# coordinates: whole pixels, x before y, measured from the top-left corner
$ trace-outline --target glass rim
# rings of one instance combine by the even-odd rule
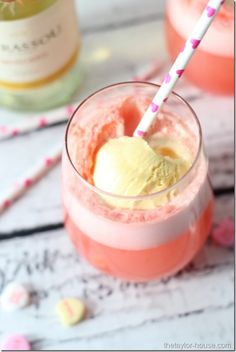
[[[196,123],[198,131],[199,139],[197,151],[192,164],[188,170],[177,182],[170,186],[162,190],[152,193],[145,195],[131,196],[127,196],[110,193],[101,189],[90,183],[80,174],[73,162],[70,156],[68,148],[68,138],[69,131],[71,124],[74,119],[77,112],[86,102],[99,93],[116,87],[123,86],[139,84],[140,85],[147,86],[159,89],[161,85],[149,82],[145,82],[136,80],[134,81],[127,81],[115,83],[104,87],[97,90],[84,99],[79,103],[77,107],[72,114],[67,125],[65,135],[64,145],[67,157],[71,165],[79,178],[85,185],[87,187],[94,192],[104,196],[105,197],[109,197],[121,199],[128,201],[134,201],[145,200],[153,198],[164,194],[169,192],[175,188],[179,185],[190,175],[192,171],[195,167],[197,163],[201,153],[203,143],[202,138],[202,131],[200,123],[197,116],[195,112],[189,103],[176,92],[172,91],[170,95],[173,95],[186,106],[190,111]]]

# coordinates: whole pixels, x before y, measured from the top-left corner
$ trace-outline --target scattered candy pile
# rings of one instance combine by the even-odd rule
[[[17,282],[11,282],[4,288],[1,294],[0,301],[2,311],[11,312],[23,309],[30,304],[30,294],[25,286]],[[56,307],[56,311],[58,315],[60,321],[63,326],[70,326],[74,325],[78,323],[84,318],[85,314],[85,307],[84,303],[80,300],[76,298],[66,298],[59,301]],[[20,335],[10,335],[6,337],[4,341],[0,345],[0,349],[5,350],[31,350],[31,344],[25,336]]]
[[[13,312],[24,308],[30,304],[30,294],[26,287],[17,282],[10,282],[4,289],[1,294],[0,302],[2,311]],[[67,327],[72,326],[80,322],[84,318],[86,310],[84,303],[80,300],[76,298],[66,298],[59,301],[56,306],[56,312],[62,325]],[[230,218],[226,218],[213,228],[211,235],[215,243],[228,248],[233,246],[234,242],[234,221]],[[31,350],[31,345],[27,338],[21,335],[10,335],[1,343],[0,348],[4,350]]]

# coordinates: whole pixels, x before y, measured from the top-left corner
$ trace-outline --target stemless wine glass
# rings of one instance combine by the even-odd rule
[[[113,111],[118,101],[127,104],[127,97],[132,97],[133,101],[151,101],[159,86],[150,83],[138,82],[126,82],[109,86],[96,92],[81,103],[74,113],[67,127],[63,156],[62,171],[63,200],[65,216],[65,225],[72,241],[79,252],[83,256],[93,265],[99,269],[114,276],[130,280],[143,281],[171,275],[186,265],[203,245],[208,235],[212,223],[213,203],[213,196],[207,173],[208,169],[208,163],[203,149],[201,128],[195,113],[188,103],[176,93],[172,93],[163,107],[163,113],[158,115],[159,129],[172,137],[181,139],[193,154],[193,162],[189,170],[177,183],[165,190],[150,195],[126,197],[107,193],[95,187],[88,178],[77,167],[78,160],[87,165],[92,166],[95,155],[90,159],[84,161],[83,146],[87,144],[85,140],[81,143],[79,149],[77,143],[86,135],[93,136],[98,125]],[[121,106],[122,113],[128,113],[126,118],[131,125],[138,122],[132,110]],[[111,137],[103,127],[96,139],[103,143],[102,139]],[[150,209],[143,209],[142,204],[153,200],[157,207]],[[90,148],[92,144],[90,139],[86,148]],[[99,148],[93,147],[95,151]]]

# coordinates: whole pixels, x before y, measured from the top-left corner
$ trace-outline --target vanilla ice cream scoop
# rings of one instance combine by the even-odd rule
[[[177,182],[188,169],[187,162],[177,158],[173,151],[174,158],[172,158],[171,151],[169,156],[158,154],[149,145],[144,139],[140,138],[123,136],[119,138],[111,139],[101,147],[96,156],[93,178],[94,184],[97,188],[115,195],[130,196],[137,196],[151,194],[165,189]],[[126,208],[138,207],[142,209],[150,209],[162,204],[165,200],[163,196],[139,201],[140,202],[106,196],[104,200],[111,205]],[[164,150],[166,155],[167,148],[159,150]]]

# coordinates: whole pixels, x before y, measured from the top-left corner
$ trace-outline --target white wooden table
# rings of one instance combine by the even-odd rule
[[[63,220],[60,196],[60,167],[58,166],[36,185],[20,200],[0,217],[0,290],[11,280],[21,281],[28,286],[32,294],[32,304],[26,309],[14,314],[0,312],[0,341],[8,333],[20,333],[29,337],[35,350],[52,349],[88,349],[175,349],[167,344],[192,344],[192,348],[201,348],[200,344],[210,344],[213,350],[215,344],[229,344],[227,349],[233,348],[233,251],[219,247],[210,240],[190,265],[174,277],[145,284],[138,284],[123,282],[101,274],[79,257],[69,240],[63,226]],[[165,60],[167,56],[164,44],[163,26],[164,0],[77,0],[83,37],[83,58],[87,71],[86,77],[78,95],[80,99],[97,89],[110,83],[130,79],[145,65],[155,59]],[[210,160],[211,179],[216,196],[215,222],[233,213],[233,98],[213,96],[200,91],[182,80],[177,89],[192,105],[201,120],[206,147]],[[8,140],[0,143],[0,191],[4,190],[38,158],[55,143],[62,141],[66,125],[60,125]],[[72,328],[64,329],[58,322],[54,310],[58,299],[69,296],[78,296],[84,300],[88,308],[88,317],[84,322]],[[0,124],[13,122],[19,118],[18,114],[0,109]]]

